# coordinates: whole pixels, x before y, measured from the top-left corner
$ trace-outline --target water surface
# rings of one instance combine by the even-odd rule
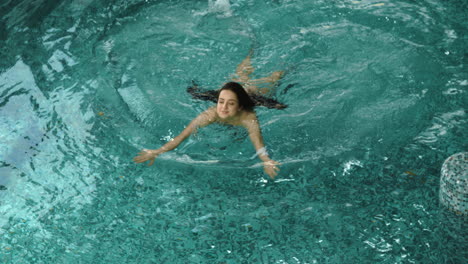
[[[461,1],[230,1],[43,1],[5,1],[0,8],[0,261],[8,263],[463,263],[466,244],[466,219],[438,206],[440,168],[444,159],[455,153],[467,150],[466,89],[468,78],[465,68],[467,39],[466,5]],[[284,110],[257,109],[265,141],[273,158],[283,163],[280,174],[275,181],[268,180],[255,160],[253,147],[243,132],[220,126],[207,127],[189,139],[176,150],[161,156],[152,167],[132,164],[132,159],[141,148],[157,148],[178,134],[190,120],[213,104],[192,100],[185,90],[194,80],[206,88],[215,89],[228,79],[252,47],[256,78],[278,70],[287,71],[276,90],[275,97],[290,106]]]

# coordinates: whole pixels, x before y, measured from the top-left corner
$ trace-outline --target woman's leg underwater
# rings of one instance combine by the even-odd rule
[[[284,73],[284,71],[275,71],[277,72],[273,72],[270,76],[262,78],[251,80],[250,79],[250,83],[253,85],[251,86],[257,87],[262,84],[267,84],[267,85],[261,88],[257,88],[257,93],[260,94],[270,94],[274,92],[275,84],[283,77]]]
[[[251,58],[253,51],[251,50],[245,59],[237,66],[236,70],[236,74],[237,78],[233,77],[232,80],[233,81],[241,83],[246,91],[249,93],[256,93],[258,88],[252,85],[250,80],[250,76],[254,71],[255,70],[251,62]]]
[[[284,71],[279,71],[273,72],[270,76],[262,78],[251,80],[250,76],[255,70],[251,62],[251,57],[253,53],[253,50],[250,51],[246,58],[237,66],[236,70],[236,74],[238,78],[232,78],[232,81],[240,82],[248,93],[255,94],[269,94],[273,92],[273,88],[277,81],[281,79],[284,74]],[[258,85],[261,84],[269,84],[265,87],[259,88]]]
[[[251,63],[251,56],[250,54],[237,66],[236,71],[236,75],[241,79],[249,80],[250,78],[250,73],[251,75],[254,71],[254,68]]]

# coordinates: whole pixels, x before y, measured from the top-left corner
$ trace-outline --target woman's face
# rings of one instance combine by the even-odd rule
[[[217,113],[220,118],[223,119],[231,118],[237,115],[237,113],[241,110],[238,99],[235,93],[229,90],[222,90],[218,98],[217,109]]]

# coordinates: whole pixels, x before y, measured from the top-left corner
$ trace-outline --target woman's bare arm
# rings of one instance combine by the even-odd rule
[[[180,134],[160,148],[155,150],[149,150],[145,149],[140,152],[138,156],[134,158],[134,162],[138,163],[142,163],[146,161],[150,160],[149,167],[153,164],[156,157],[161,154],[168,151],[175,149],[179,145],[188,137],[198,129],[198,128],[206,126],[212,123],[216,120],[216,113],[214,108],[210,108],[192,120],[189,124]]]
[[[280,165],[280,163],[270,159],[265,147],[261,133],[260,127],[256,116],[253,112],[244,122],[244,125],[248,131],[250,139],[255,148],[258,157],[263,161],[264,166],[264,170],[273,180],[277,176],[279,169],[276,165]]]

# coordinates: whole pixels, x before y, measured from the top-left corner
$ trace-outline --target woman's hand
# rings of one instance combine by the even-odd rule
[[[273,160],[269,160],[264,162],[264,169],[265,173],[269,175],[271,179],[274,179],[276,175],[277,176],[279,169],[277,166],[281,165],[280,163]]]
[[[149,160],[150,161],[148,165],[149,166],[151,166],[154,162],[156,157],[161,154],[158,150],[153,150],[143,149],[139,154],[139,156],[138,156],[133,159],[135,163],[142,163]]]

